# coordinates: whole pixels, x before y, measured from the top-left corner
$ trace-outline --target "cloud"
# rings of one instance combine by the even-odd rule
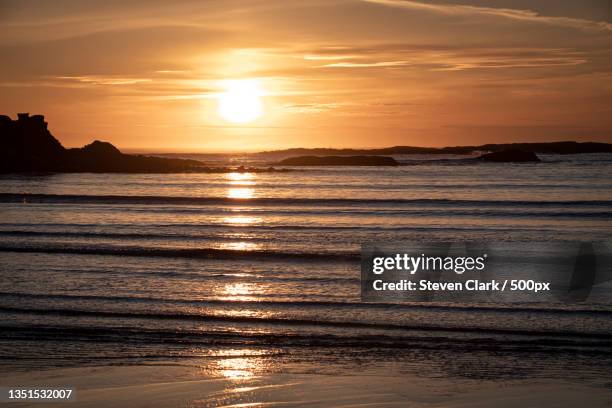
[[[339,103],[302,103],[298,104],[288,104],[283,106],[284,109],[290,111],[298,113],[317,113],[330,110],[332,109],[336,109],[344,105]]]
[[[338,60],[351,59],[360,58],[360,56],[358,55],[307,55],[303,56],[304,61],[305,60],[311,60],[315,61],[322,60],[322,61],[329,60]]]
[[[149,78],[121,78],[117,77],[87,76],[58,76],[57,79],[62,80],[70,81],[74,81],[87,84],[98,85],[132,85],[145,82],[150,82],[153,80]]]
[[[531,10],[485,7],[468,5],[441,3],[427,3],[411,0],[361,0],[363,1],[393,7],[434,12],[450,15],[484,15],[504,18],[522,21],[540,23],[587,30],[608,31],[612,31],[612,23],[601,21],[594,21],[586,19],[557,16],[545,16]]]
[[[165,69],[163,70],[159,70],[155,71],[155,73],[162,74],[180,74],[188,72],[185,70],[173,70]]]
[[[316,65],[315,68],[359,68],[404,67],[419,68],[431,71],[457,71],[474,69],[538,68],[581,65],[588,62],[587,55],[582,51],[560,48],[537,48],[521,47],[493,48],[448,47],[401,44],[381,44],[366,48],[344,49],[336,54],[331,53],[327,50],[314,50],[310,54],[322,57],[308,60],[320,60],[337,61],[322,65]]]
[[[327,64],[318,67],[325,68],[360,68],[383,67],[391,67],[404,66],[410,63],[407,61],[383,61],[381,62],[371,62],[367,63],[353,62],[342,62]]]

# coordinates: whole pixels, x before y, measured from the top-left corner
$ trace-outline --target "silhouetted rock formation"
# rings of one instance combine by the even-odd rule
[[[479,157],[480,160],[491,162],[540,162],[540,160],[535,153],[516,149],[507,150],[485,154]]]
[[[390,157],[380,156],[300,156],[285,159],[279,162],[278,165],[297,166],[396,166],[400,164],[394,159]]]
[[[106,142],[96,141],[82,148],[65,149],[61,144],[49,131],[42,115],[36,115],[30,116],[26,113],[20,113],[15,121],[8,116],[0,115],[0,140],[3,156],[0,162],[0,173],[33,172],[117,172],[140,173],[160,173],[194,171],[206,170],[203,163],[195,160],[173,159],[131,155],[124,154],[111,144]]]
[[[0,116],[0,141],[2,148],[2,160],[0,160],[0,168],[3,172],[12,171],[26,171],[33,169],[44,171],[52,169],[62,157],[65,150],[58,140],[54,138],[48,130],[43,116],[39,115],[30,116],[26,113],[19,113],[16,122],[7,116]]]
[[[116,147],[109,143],[96,140],[95,141],[87,145],[80,149],[82,153],[92,156],[99,157],[116,157],[122,154]]]

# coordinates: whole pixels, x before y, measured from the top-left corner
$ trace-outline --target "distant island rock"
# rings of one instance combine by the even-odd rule
[[[313,155],[320,156],[383,155],[411,155],[415,154],[468,155],[484,152],[499,152],[512,149],[544,154],[568,154],[591,153],[612,153],[612,143],[563,141],[561,142],[535,143],[523,143],[489,144],[473,146],[429,147],[405,146],[397,146],[384,148],[364,149],[306,148],[295,148],[283,150],[259,152],[267,157],[276,156],[280,157]]]
[[[518,163],[531,162],[539,162],[541,161],[538,157],[534,152],[525,151],[516,149],[509,149],[501,151],[485,154],[480,156],[479,159],[484,161],[491,162],[514,162]]]
[[[399,162],[390,157],[382,156],[299,156],[297,157],[291,157],[280,161],[276,164],[287,166],[398,166]]]
[[[13,120],[8,116],[0,115],[0,141],[2,156],[0,163],[0,173],[90,172],[99,173],[170,173],[193,172],[227,172],[232,171],[247,172],[264,172],[283,171],[272,168],[263,169],[240,167],[236,169],[224,167],[209,168],[202,161],[185,159],[123,154],[120,150],[108,142],[96,141],[81,148],[73,148],[67,149],[49,132],[47,123],[42,115],[30,115],[26,113],[19,113],[17,120]]]

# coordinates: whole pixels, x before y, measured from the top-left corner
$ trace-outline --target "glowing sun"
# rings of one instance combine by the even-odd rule
[[[263,90],[257,80],[247,79],[229,80],[224,83],[226,91],[220,94],[218,98],[218,112],[221,117],[228,121],[236,123],[244,123],[253,121],[263,114],[263,106],[261,98],[264,94]]]

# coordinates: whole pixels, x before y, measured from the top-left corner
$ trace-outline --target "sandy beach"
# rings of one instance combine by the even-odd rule
[[[109,367],[47,370],[34,373],[24,373],[0,379],[3,384],[40,385],[55,387],[70,386],[76,387],[77,393],[76,401],[79,407],[239,407],[284,406],[403,407],[539,407],[543,406],[570,407],[580,406],[587,396],[591,407],[609,407],[612,403],[612,390],[608,387],[595,387],[560,381],[538,381],[528,380],[493,383],[485,381],[467,381],[463,384],[452,383],[442,379],[424,379],[408,375],[390,376],[379,373],[362,373],[354,375],[335,375],[280,373],[250,376],[248,372],[233,372],[231,376],[209,376],[201,367],[171,366],[117,366]],[[51,403],[9,404],[13,406],[60,406],[74,403]]]

